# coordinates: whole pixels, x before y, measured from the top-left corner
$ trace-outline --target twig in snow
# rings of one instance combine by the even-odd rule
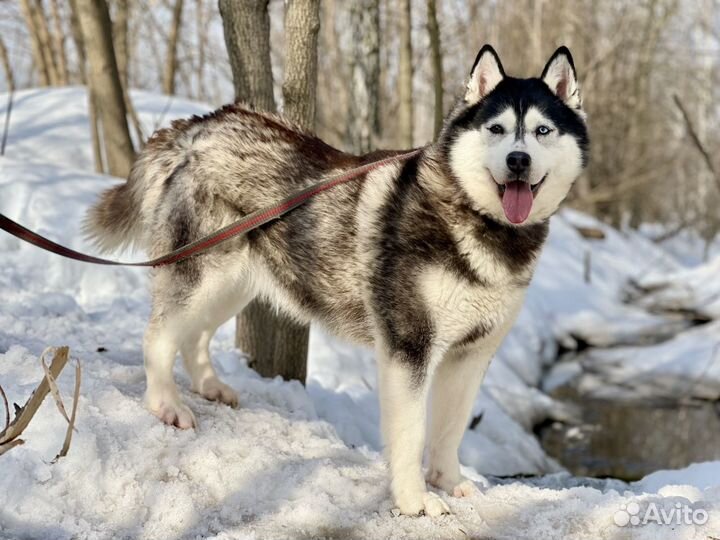
[[[14,92],[12,88],[8,94],[8,99],[5,117],[5,121],[4,126],[2,137],[0,144],[0,156],[4,156],[9,132],[10,121],[12,110],[13,104]]]
[[[69,450],[70,445],[75,422],[80,390],[81,376],[81,369],[79,361],[77,361],[75,371],[75,384],[72,409],[62,449],[53,461],[53,463],[57,462],[62,457],[66,456]]]
[[[14,447],[23,444],[23,440],[19,438],[30,422],[47,395],[50,391],[50,386],[46,375],[22,408],[16,407],[16,414],[14,419],[0,434],[0,456]],[[69,353],[69,347],[60,347],[55,350],[54,357],[48,369],[53,378],[57,378],[60,373],[68,361]]]
[[[6,430],[9,425],[10,421],[10,412],[7,397],[1,385],[0,386],[0,394],[2,397],[4,407],[5,411],[5,425],[3,429]]]
[[[51,349],[47,348],[41,355],[41,364],[45,373],[49,388],[51,394],[59,411],[69,424],[70,420],[68,416],[58,388],[56,382],[45,361],[45,354]]]

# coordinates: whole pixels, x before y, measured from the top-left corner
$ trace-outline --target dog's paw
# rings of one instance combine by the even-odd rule
[[[418,515],[425,515],[431,517],[436,517],[445,514],[451,514],[449,506],[436,494],[431,492],[417,492],[419,493],[409,494],[396,498],[396,502],[400,514],[417,516]]]
[[[454,486],[451,494],[455,497],[472,497],[480,494],[480,490],[475,483],[468,479],[466,479]]]
[[[234,408],[237,408],[239,404],[239,398],[237,393],[229,386],[222,382],[217,378],[211,378],[204,381],[203,382],[199,390],[195,390],[205,398],[211,401],[217,401]]]
[[[429,484],[444,491],[450,495],[456,497],[470,497],[479,494],[480,490],[474,482],[462,476],[452,478],[448,477],[437,471],[430,471],[426,478]]]
[[[197,422],[191,409],[182,403],[177,402],[163,402],[155,408],[151,409],[151,412],[166,424],[182,429],[189,429],[197,427]]]

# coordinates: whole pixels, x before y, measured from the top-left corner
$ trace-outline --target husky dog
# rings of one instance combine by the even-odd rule
[[[301,321],[317,321],[339,336],[376,348],[382,427],[395,502],[401,513],[436,515],[450,511],[444,500],[427,490],[426,482],[459,497],[470,494],[475,486],[461,476],[457,454],[474,398],[493,354],[516,318],[548,230],[548,222],[587,163],[588,137],[574,65],[569,51],[562,46],[551,57],[540,78],[520,79],[506,76],[496,52],[487,44],[479,51],[463,94],[449,115],[437,140],[412,158],[373,169],[363,177],[320,194],[286,216],[192,258],[152,271],[152,313],[144,339],[147,407],[164,422],[186,429],[196,425],[193,413],[182,401],[171,372],[180,351],[196,393],[235,407],[238,395],[216,376],[207,347],[218,326],[242,310],[254,298],[260,296]],[[178,121],[153,135],[137,160],[127,182],[106,192],[87,217],[87,233],[106,251],[135,243],[155,257],[184,245],[321,180],[393,153],[377,153],[358,157],[341,152],[280,117],[230,105],[201,118]],[[427,429],[429,433],[428,472],[424,478],[422,465]],[[428,398],[431,394],[430,417],[426,427]]]

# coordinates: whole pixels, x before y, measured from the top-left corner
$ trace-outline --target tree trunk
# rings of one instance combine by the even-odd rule
[[[36,0],[34,12],[36,23],[35,27],[37,31],[42,53],[44,57],[48,72],[50,83],[53,86],[59,86],[61,83],[60,78],[55,60],[55,56],[53,50],[53,46],[43,5],[42,0]]]
[[[309,327],[298,324],[285,315],[277,315],[275,310],[264,304],[253,302],[238,320],[238,343],[245,352],[249,352],[255,369],[263,376],[281,375],[285,379],[296,379],[304,383],[307,372],[307,357],[309,338]],[[313,130],[315,121],[315,104],[317,81],[317,40],[319,29],[319,0],[290,0],[286,5],[285,23],[286,35],[286,69],[283,93],[285,103],[284,115],[301,126]]]
[[[122,86],[119,75],[112,39],[112,26],[106,0],[77,0],[78,13],[89,62],[89,80],[100,123],[108,173],[117,177],[126,178],[134,159],[134,151],[128,127],[126,110]]]
[[[444,116],[443,97],[443,71],[440,32],[437,19],[436,0],[427,0],[427,23],[431,54],[433,76],[434,98],[434,136],[437,137],[443,125]]]
[[[312,131],[315,126],[316,94],[317,84],[317,44],[320,25],[319,14],[319,6],[320,0],[288,0],[286,4],[285,23],[286,46],[285,63],[285,77],[283,85],[284,109],[284,115],[294,122]]]
[[[231,0],[219,0],[228,51],[233,72],[236,97],[260,110],[275,111],[269,42],[269,19],[266,0],[235,2]],[[250,357],[250,365],[264,376],[280,375],[286,379],[297,379],[304,383],[306,374],[308,335],[307,327],[300,326],[287,316],[279,315],[266,304],[254,300],[237,319],[237,345]],[[287,81],[283,86],[286,116],[307,128],[313,128],[315,113],[315,95],[317,75],[317,35],[319,27],[318,0],[289,2],[286,17],[288,47],[286,70]]]
[[[379,0],[364,0],[351,3],[350,10],[350,22],[353,45],[352,53],[351,114],[348,124],[353,151],[359,154],[369,152],[374,145],[374,140],[379,133],[379,84],[380,66],[379,55],[380,51]]]
[[[130,0],[115,0],[115,8],[114,12],[115,16],[112,22],[113,34],[113,41],[119,76],[122,88],[126,111],[129,117],[134,130],[138,148],[143,148],[145,138],[140,121],[130,96],[129,76],[130,52],[128,37],[130,16]]]
[[[106,171],[103,155],[101,136],[99,127],[99,123],[97,101],[91,86],[87,86],[88,114],[91,134],[91,138],[95,171],[100,174],[104,174]]]
[[[79,69],[79,77],[83,85],[87,84],[86,69],[86,57],[84,41],[81,27],[78,16],[77,0],[69,0],[70,10],[70,14],[71,32],[78,59]]]
[[[177,67],[177,48],[178,40],[182,24],[183,0],[176,0],[174,5],[173,12],[172,22],[168,38],[166,61],[163,78],[163,90],[165,94],[171,95],[175,94],[175,82]]]
[[[409,148],[413,146],[413,134],[414,130],[413,113],[413,77],[412,54],[411,21],[411,5],[410,0],[401,0],[399,3],[401,7],[400,14],[400,41],[398,87],[399,99],[399,130],[400,144],[404,147]]]
[[[98,125],[98,119],[96,103],[91,89],[88,83],[85,44],[83,36],[78,14],[77,0],[69,0],[71,31],[78,59],[79,76],[82,83],[86,85],[87,95],[87,105],[92,147],[94,167],[96,172],[101,174],[105,172],[102,151],[102,147]]]
[[[31,44],[33,63],[39,75],[39,82],[41,86],[50,86],[50,77],[44,53],[43,54],[42,44],[39,37],[39,31],[37,27],[37,18],[35,13],[36,9],[32,0],[20,0],[20,7],[27,26]]]
[[[262,111],[275,112],[276,108],[273,91],[273,82],[270,52],[270,20],[268,10],[268,0],[248,0],[241,2],[234,0],[219,0],[219,7],[223,22],[225,40],[232,71],[236,98],[256,109]]]
[[[196,69],[197,85],[197,98],[202,101],[208,101],[208,96],[205,78],[206,51],[208,47],[209,39],[208,25],[206,21],[204,0],[197,0],[196,7],[196,33],[198,56]]]
[[[119,76],[124,89],[129,89],[129,52],[128,39],[129,15],[129,0],[115,0],[114,5],[114,14],[112,26],[113,36],[113,40]]]
[[[58,4],[58,0],[51,0],[51,12],[53,20],[53,40],[56,62],[57,60],[57,72],[59,85],[65,85],[69,84],[69,80],[67,59],[65,47],[65,32],[62,26],[62,20]]]
[[[4,42],[0,36],[0,63],[2,64],[5,75],[5,78],[7,82],[8,92],[13,92],[15,89],[15,85],[14,74],[10,63],[8,54],[7,49]]]

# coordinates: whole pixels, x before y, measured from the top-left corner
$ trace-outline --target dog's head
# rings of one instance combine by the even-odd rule
[[[556,211],[587,162],[589,143],[578,83],[572,58],[568,49],[562,46],[552,55],[539,78],[520,79],[506,76],[497,53],[486,44],[477,55],[463,96],[446,123],[441,139],[446,149],[450,169],[478,211],[498,221],[516,225],[536,223],[545,220]]]

